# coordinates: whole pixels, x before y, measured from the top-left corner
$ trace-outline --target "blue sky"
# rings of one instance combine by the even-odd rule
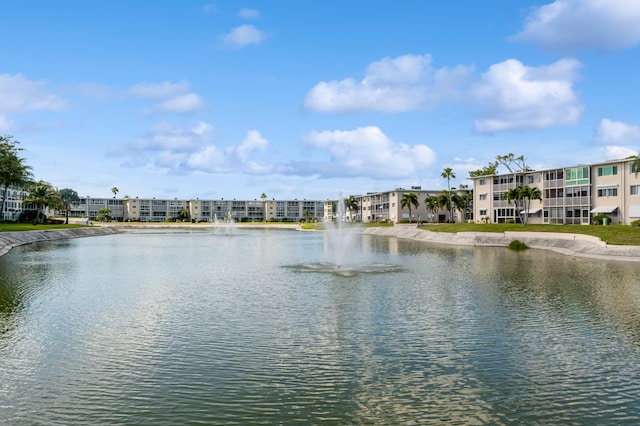
[[[81,196],[106,197],[116,185],[120,196],[168,198],[238,198],[319,199],[420,185],[427,190],[447,187],[440,175],[444,167],[451,167],[457,177],[451,185],[467,184],[468,171],[481,168],[500,154],[525,155],[529,166],[538,169],[622,158],[640,151],[640,118],[637,99],[640,76],[640,4],[637,0],[477,1],[215,1],[23,1],[0,4],[0,133],[19,140],[35,176],[60,188],[73,187]]]

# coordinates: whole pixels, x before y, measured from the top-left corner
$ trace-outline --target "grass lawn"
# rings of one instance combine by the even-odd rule
[[[52,230],[60,229],[79,228],[87,227],[86,225],[68,224],[69,225],[61,224],[41,224],[37,225],[21,223],[0,223],[0,232],[12,232],[29,231]]]
[[[597,237],[610,244],[621,245],[640,245],[640,227],[633,227],[625,225],[612,225],[608,226],[596,225],[553,225],[531,224],[524,226],[517,224],[486,224],[464,223],[455,223],[451,224],[428,224],[420,228],[436,232],[494,232],[501,233],[506,231],[517,232],[547,232],[562,233],[583,234]]]

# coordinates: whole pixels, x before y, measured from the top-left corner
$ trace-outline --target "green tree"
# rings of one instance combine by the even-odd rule
[[[183,222],[188,222],[192,219],[191,218],[189,210],[185,209],[182,209],[179,213],[177,219]]]
[[[635,172],[635,176],[637,177],[639,172],[640,172],[640,155],[636,155],[638,156],[633,156],[629,158],[635,158],[633,162],[631,164],[631,171],[634,172]]]
[[[62,202],[60,197],[60,193],[49,183],[42,180],[31,184],[29,188],[29,195],[23,200],[23,204],[32,204],[36,206],[36,218],[35,223],[41,223],[43,218],[43,210],[48,207],[54,207],[62,206]]]
[[[353,209],[357,210],[358,208],[358,203],[356,199],[353,195],[350,195],[350,196],[344,199],[344,203],[345,207],[349,212],[350,219],[351,218],[353,218],[352,213]]]
[[[432,216],[431,220],[433,224],[434,221],[434,217],[435,218],[437,214],[437,210],[439,206],[438,199],[436,196],[427,196],[424,201],[428,212],[432,212]]]
[[[409,210],[409,214],[410,222],[412,217],[411,213],[413,205],[416,208],[418,208],[419,204],[418,196],[414,193],[412,192],[408,192],[410,193],[404,193],[400,201],[401,208],[408,208]]]
[[[69,212],[72,204],[77,203],[80,199],[77,192],[75,190],[68,188],[64,188],[59,191],[61,201],[65,209],[65,224],[68,224],[69,218]]]
[[[111,209],[105,207],[98,210],[96,218],[96,220],[104,222],[110,222],[112,219],[111,213],[112,213]]]
[[[520,188],[520,197],[524,203],[524,215],[523,226],[527,226],[530,204],[530,200],[542,200],[542,194],[539,188],[535,187],[524,186]]]
[[[521,155],[517,157],[512,153],[508,153],[510,154],[496,156],[496,161],[500,164],[504,165],[508,169],[510,173],[523,172],[527,171],[529,169],[526,165],[525,156]]]
[[[472,177],[485,176],[492,175],[496,174],[497,171],[498,161],[494,161],[496,162],[491,162],[485,167],[481,169],[470,171],[469,174]]]
[[[453,194],[452,199],[453,206],[456,210],[460,211],[462,220],[466,220],[466,214],[470,211],[473,201],[473,194],[474,193],[470,192],[463,195]]]
[[[111,192],[114,194],[114,198],[116,198],[117,194],[119,191],[119,189],[118,188],[114,186],[115,187],[111,188]]]
[[[260,197],[264,203],[265,199],[266,201],[267,195],[265,193],[262,193]]]
[[[514,206],[514,220],[517,220],[518,217],[519,203],[522,198],[522,194],[521,193],[522,187],[515,187],[508,190],[502,195],[502,199],[507,201],[507,203],[513,202]]]
[[[9,186],[26,187],[31,183],[32,176],[31,171],[31,167],[26,165],[24,159],[19,156],[19,153],[22,149],[18,147],[19,141],[13,140],[12,136],[0,136],[0,186],[3,190],[3,195],[0,204],[0,219],[3,219],[4,208],[8,193]]]
[[[452,215],[452,199],[453,194],[448,190],[442,190],[440,195],[438,196],[437,197],[438,207],[445,210],[449,211],[450,217],[451,222],[453,218]]]
[[[447,194],[449,198],[447,204],[451,221],[453,222],[452,206],[451,195],[452,195],[451,191],[450,180],[456,178],[455,174],[451,168],[448,167],[442,170],[444,171],[441,173],[441,177],[447,179]]]

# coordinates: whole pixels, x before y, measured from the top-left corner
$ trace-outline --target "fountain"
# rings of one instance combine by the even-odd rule
[[[340,193],[335,210],[335,221],[325,223],[325,251],[330,255],[332,262],[317,262],[294,266],[293,268],[301,272],[311,272],[330,273],[345,277],[349,277],[364,273],[378,273],[393,272],[401,270],[399,266],[385,263],[374,263],[365,261],[362,249],[357,246],[362,237],[359,227],[347,221],[345,209],[345,201]]]
[[[214,218],[213,220],[215,230],[219,229],[223,231],[228,234],[234,233],[236,229],[235,220],[234,222],[230,209],[226,215],[223,219],[219,218],[215,212],[214,214]]]

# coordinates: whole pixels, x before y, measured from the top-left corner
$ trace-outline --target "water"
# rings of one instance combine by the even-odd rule
[[[248,230],[240,227],[232,234],[205,231],[137,232],[21,247],[0,258],[0,423],[14,425],[122,424],[137,425],[188,424],[513,424],[638,424],[640,415],[640,290],[637,265],[566,257],[543,251],[512,252],[501,248],[443,247],[364,235],[355,247],[365,258],[362,268],[385,264],[383,271],[361,271],[349,276],[305,270],[304,265],[332,262],[326,234],[277,230]]]

